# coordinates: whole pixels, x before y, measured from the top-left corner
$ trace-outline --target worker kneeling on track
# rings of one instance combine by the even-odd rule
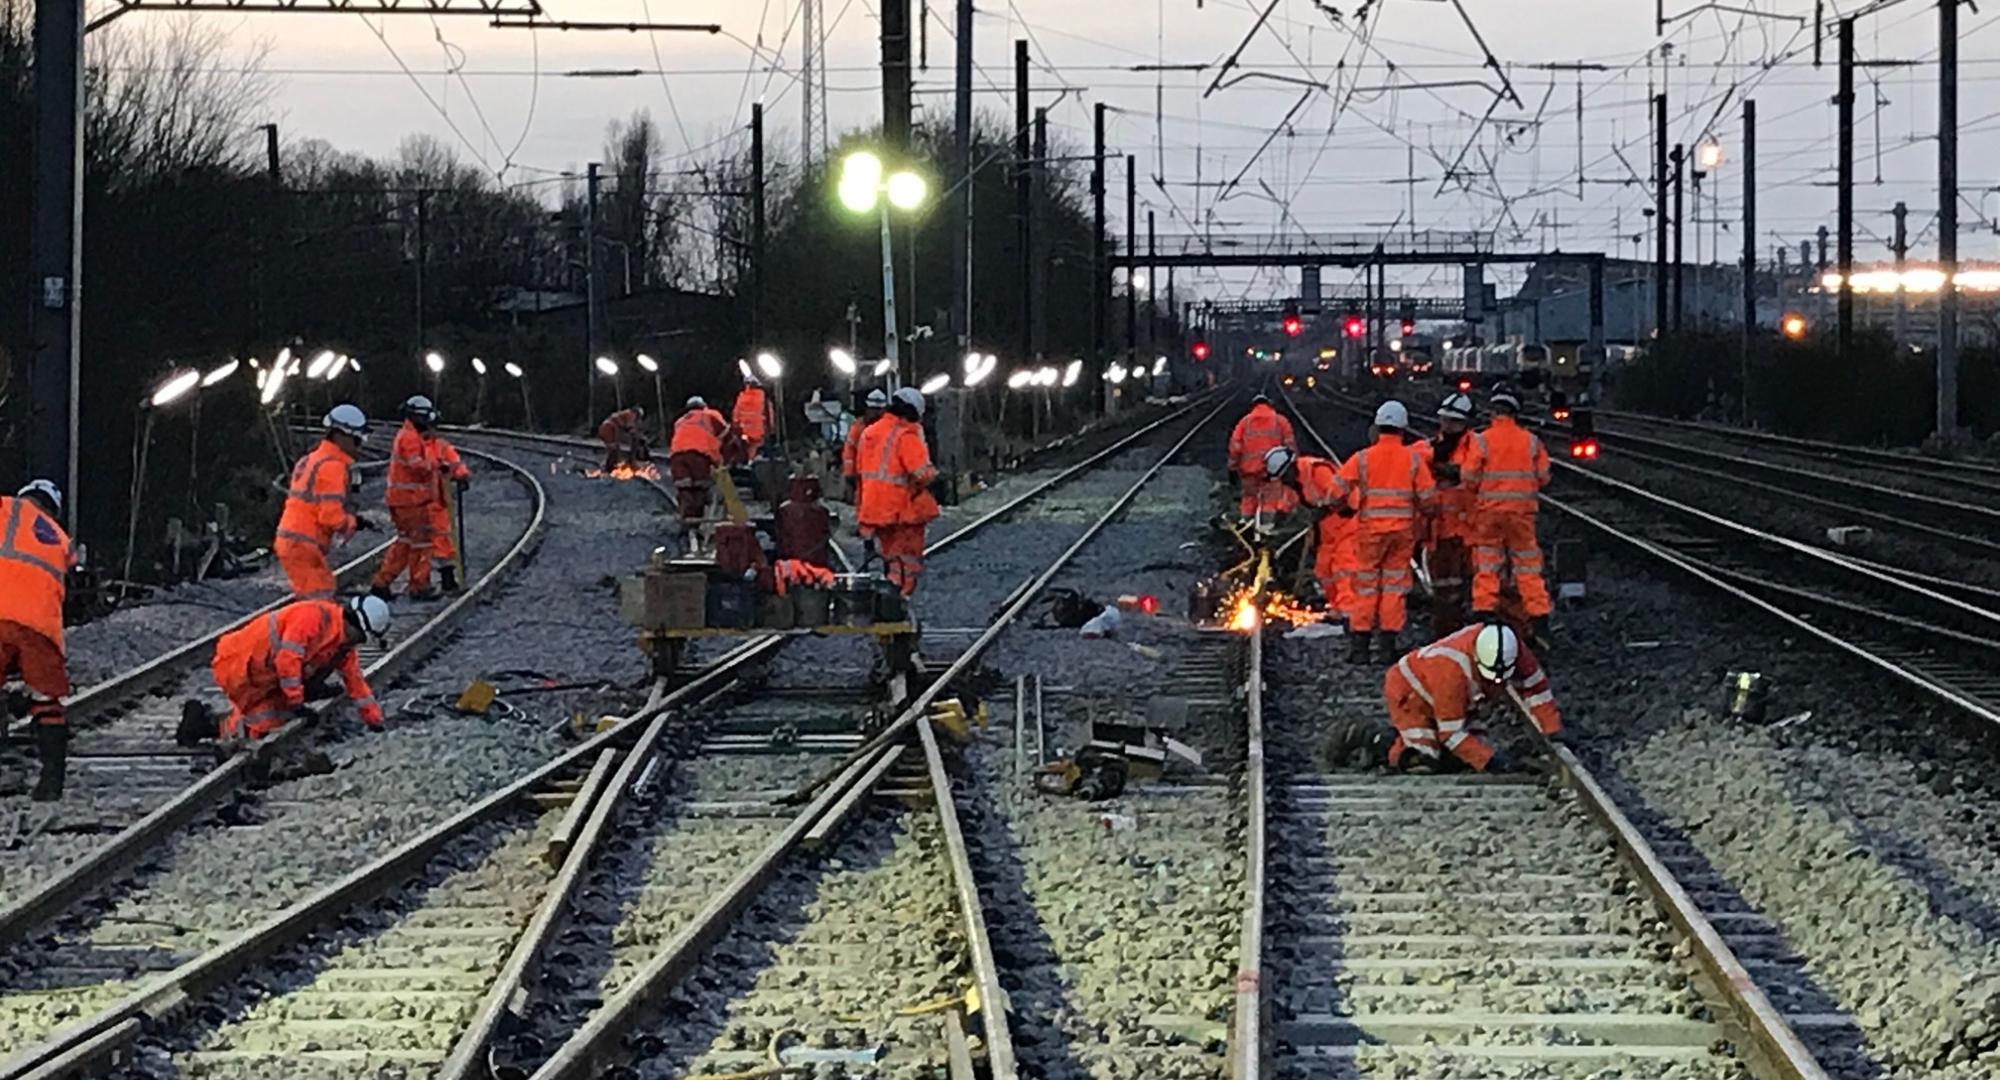
[[[1406,444],[1407,410],[1400,402],[1386,401],[1375,415],[1375,443],[1347,458],[1336,476],[1336,495],[1342,500],[1351,499],[1355,512],[1353,603],[1347,610],[1352,662],[1367,662],[1370,636],[1376,636],[1376,660],[1385,664],[1395,659],[1398,650],[1397,637],[1406,623],[1406,601],[1415,581],[1411,565],[1420,513],[1428,510],[1436,496],[1436,484],[1424,457]]]
[[[645,416],[644,407],[636,405],[613,412],[600,424],[597,434],[605,446],[606,455],[602,470],[608,473],[621,465],[630,467],[649,459],[649,447],[642,426]]]
[[[1351,498],[1340,495],[1337,464],[1327,458],[1298,455],[1281,445],[1266,452],[1263,467],[1265,477],[1296,490],[1298,501],[1318,514],[1315,539],[1314,575],[1330,610],[1345,612],[1353,605],[1352,571],[1356,520]]]
[[[714,470],[723,463],[722,438],[729,426],[717,410],[710,408],[701,396],[687,398],[685,413],[674,423],[669,450],[669,474],[675,486],[678,512],[684,522],[694,522],[705,516],[710,498]]]
[[[915,387],[902,387],[892,396],[887,413],[864,432],[858,452],[862,470],[857,519],[860,534],[883,559],[886,577],[906,598],[914,593],[922,568],[926,524],[940,515],[940,509],[928,486],[939,475],[931,460],[921,425],[925,398]]]
[[[337,593],[337,583],[328,556],[334,544],[347,540],[356,530],[374,530],[374,522],[349,512],[352,464],[368,433],[368,418],[359,407],[340,403],[324,416],[325,440],[296,462],[290,475],[288,491],[271,549],[286,574],[293,595],[303,599],[332,599]]]
[[[1484,731],[1474,726],[1473,710],[1503,696],[1527,713],[1542,733],[1553,737],[1562,730],[1561,718],[1545,672],[1511,627],[1477,623],[1408,653],[1389,669],[1384,682],[1385,701],[1396,736],[1387,749],[1386,764],[1398,768],[1420,768],[1438,765],[1446,755],[1479,772],[1496,764],[1496,750]]]
[[[34,480],[12,497],[0,497],[0,685],[17,679],[25,685],[27,714],[34,727],[41,772],[31,798],[46,802],[62,798],[69,734],[63,700],[71,690],[66,667],[63,613],[68,573],[78,565],[78,556],[60,522],[63,502],[60,488],[49,480]]]
[[[295,602],[226,633],[218,643],[211,670],[232,711],[216,727],[204,702],[186,702],[176,740],[186,747],[210,736],[225,744],[265,738],[291,719],[313,719],[317,715],[306,702],[332,696],[325,679],[337,672],[367,731],[380,731],[384,716],[362,671],[357,649],[366,637],[383,638],[392,617],[388,603],[373,595],[352,598],[344,602],[313,600]]]

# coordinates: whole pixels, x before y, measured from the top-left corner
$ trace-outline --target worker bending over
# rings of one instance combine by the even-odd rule
[[[709,500],[714,469],[722,463],[722,437],[728,428],[727,422],[698,395],[687,399],[685,412],[674,423],[669,450],[669,474],[675,485],[679,516],[686,522],[694,522],[705,516]]]
[[[1543,734],[1553,736],[1562,730],[1561,718],[1545,672],[1511,628],[1496,624],[1474,624],[1405,654],[1385,675],[1384,692],[1390,720],[1397,733],[1386,754],[1390,767],[1412,768],[1437,764],[1445,753],[1481,772],[1494,761],[1495,749],[1483,730],[1473,726],[1473,710],[1484,703],[1505,697],[1529,716]]]
[[[1282,446],[1296,454],[1298,447],[1293,426],[1289,420],[1279,414],[1266,396],[1261,394],[1253,398],[1250,410],[1237,422],[1228,443],[1229,469],[1238,476],[1241,487],[1239,511],[1245,517],[1256,516],[1259,512],[1282,513],[1295,507],[1295,493],[1281,484],[1266,484],[1263,466],[1264,456],[1271,449]]]
[[[866,428],[881,417],[888,404],[888,395],[882,388],[876,388],[869,391],[865,399],[863,415],[850,422],[842,450],[842,474],[848,484],[848,496],[851,501],[859,501],[859,462],[858,454],[861,438]]]
[[[374,530],[374,522],[349,512],[352,461],[369,433],[366,415],[353,404],[340,404],[324,416],[325,437],[321,443],[297,461],[290,475],[288,492],[271,549],[287,576],[293,594],[300,599],[332,599],[338,585],[328,557],[335,543],[347,540],[358,529]]]
[[[187,746],[211,736],[224,743],[266,738],[290,719],[316,717],[306,702],[325,693],[324,680],[336,672],[368,731],[381,730],[384,716],[362,671],[356,648],[366,637],[383,638],[392,617],[388,603],[376,596],[358,596],[341,603],[327,600],[299,600],[224,634],[217,645],[212,665],[213,676],[232,709],[216,728],[203,702],[187,702],[176,739]]]
[[[936,475],[920,424],[924,409],[924,395],[913,387],[898,388],[888,404],[887,413],[864,431],[858,452],[861,469],[857,521],[860,533],[882,555],[887,578],[906,598],[914,593],[922,567],[926,524],[939,516],[940,510],[928,487]]]
[[[1407,409],[1398,401],[1385,402],[1376,412],[1374,444],[1348,457],[1336,475],[1336,496],[1352,502],[1355,512],[1353,603],[1347,610],[1351,662],[1367,662],[1370,634],[1377,636],[1376,659],[1383,664],[1393,661],[1398,653],[1397,637],[1406,622],[1406,601],[1413,584],[1412,561],[1420,513],[1428,511],[1436,497],[1435,482],[1423,455],[1413,450],[1403,438],[1408,425]]]
[[[408,571],[408,596],[414,600],[427,600],[437,595],[431,584],[432,563],[439,531],[431,506],[440,496],[437,462],[423,436],[435,424],[438,413],[430,399],[419,394],[404,401],[402,408],[404,422],[393,441],[386,479],[385,500],[396,535],[371,583],[372,594],[388,601],[396,580]]]
[[[1541,440],[1516,422],[1521,403],[1513,390],[1502,389],[1490,398],[1495,415],[1483,433],[1484,459],[1474,504],[1477,531],[1471,606],[1476,615],[1490,618],[1500,610],[1503,572],[1510,572],[1537,637],[1547,642],[1546,620],[1552,608],[1543,575],[1543,562],[1536,529],[1539,494],[1550,478],[1550,458]]]
[[[0,497],[0,685],[18,680],[24,684],[40,762],[40,775],[31,798],[42,802],[59,800],[64,790],[68,736],[63,698],[71,691],[66,666],[63,612],[68,574],[80,560],[60,522],[63,501],[60,488],[49,480],[34,480],[12,497]]]
[[[649,454],[647,442],[642,425],[645,415],[644,407],[637,405],[611,413],[598,427],[598,437],[605,445],[606,454],[603,471],[608,473],[621,465],[629,467],[646,460]]]
[[[1476,541],[1474,503],[1487,456],[1484,436],[1470,427],[1474,407],[1470,396],[1456,391],[1445,398],[1438,410],[1438,433],[1430,443],[1431,457],[1430,465],[1439,488],[1436,512],[1427,529],[1424,552],[1432,593],[1432,637],[1442,637],[1465,625],[1473,546]]]
[[[757,458],[771,427],[768,397],[756,375],[745,374],[743,387],[738,393],[732,409],[731,420],[743,443],[745,461],[751,461]]]
[[[1353,568],[1356,519],[1351,498],[1340,495],[1337,463],[1326,458],[1298,455],[1282,445],[1266,452],[1263,468],[1266,478],[1295,490],[1299,502],[1316,513],[1314,573],[1329,609],[1345,613],[1353,604]]]

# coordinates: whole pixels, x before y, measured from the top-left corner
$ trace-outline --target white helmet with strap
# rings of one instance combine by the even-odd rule
[[[885,409],[890,401],[886,392],[879,387],[869,391],[865,400],[865,405],[870,408]]]
[[[392,614],[389,604],[379,597],[372,595],[361,595],[349,599],[346,604],[347,611],[367,634],[379,640],[385,636],[390,625]]]
[[[690,410],[703,408],[707,407],[704,397],[697,395],[687,399],[685,407]]]
[[[36,479],[25,485],[17,491],[17,498],[39,498],[47,502],[57,515],[63,511],[64,500],[60,487],[53,481],[46,479]]]
[[[1295,463],[1296,455],[1290,448],[1281,445],[1269,449],[1263,457],[1264,471],[1267,477],[1280,477]]]
[[[1483,625],[1475,639],[1473,659],[1479,674],[1491,682],[1502,682],[1512,676],[1519,661],[1520,643],[1517,635],[1511,628],[1501,624]]]
[[[335,406],[324,416],[323,425],[327,431],[345,433],[357,439],[366,439],[368,432],[368,420],[364,412],[358,407],[349,403],[344,403]]]
[[[924,396],[920,390],[913,387],[905,386],[897,390],[893,396],[895,400],[911,407],[921,419],[925,410],[925,401]]]
[[[1409,419],[1406,407],[1399,401],[1391,400],[1382,404],[1375,413],[1374,423],[1379,427],[1386,427],[1400,429],[1408,429]]]
[[[1474,410],[1474,405],[1469,395],[1462,392],[1453,392],[1444,399],[1437,411],[1437,416],[1442,419],[1470,420]]]

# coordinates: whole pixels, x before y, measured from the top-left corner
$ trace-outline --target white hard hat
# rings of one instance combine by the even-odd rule
[[[1272,447],[1265,453],[1263,460],[1265,475],[1269,477],[1276,477],[1284,473],[1295,461],[1296,455],[1290,448],[1283,446]]]
[[[45,479],[36,479],[23,486],[17,493],[18,498],[40,497],[48,502],[58,514],[62,511],[64,502],[61,490],[55,482]]]
[[[1491,395],[1490,402],[1495,408],[1505,406],[1515,411],[1520,410],[1520,401],[1515,392],[1509,389],[1502,389]]]
[[[888,394],[880,388],[875,388],[868,393],[865,400],[866,406],[872,408],[886,408],[889,402]]]
[[[893,396],[895,400],[903,403],[912,407],[920,418],[925,410],[925,400],[921,391],[916,388],[906,386],[896,390]]]
[[[1436,412],[1439,418],[1466,420],[1472,416],[1474,408],[1471,398],[1462,392],[1454,392],[1446,397]]]
[[[324,416],[323,425],[329,432],[340,432],[348,434],[358,439],[365,439],[368,433],[368,420],[364,412],[358,407],[352,404],[343,403],[335,406]]]
[[[418,416],[433,420],[437,418],[437,409],[431,399],[423,395],[413,395],[402,404],[402,411],[407,416]]]
[[[1409,425],[1409,419],[1406,407],[1400,402],[1392,400],[1382,404],[1375,413],[1374,422],[1378,427],[1387,427],[1405,430]]]
[[[706,402],[700,395],[688,397],[685,407],[690,410],[706,407]]]
[[[1475,639],[1474,662],[1481,676],[1496,683],[1511,677],[1518,662],[1521,644],[1512,628],[1499,624],[1489,624],[1482,627]]]
[[[366,633],[378,639],[385,636],[391,622],[392,612],[389,604],[379,597],[372,595],[360,595],[348,600],[346,607]]]

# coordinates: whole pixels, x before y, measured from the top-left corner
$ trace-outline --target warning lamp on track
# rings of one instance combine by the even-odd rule
[[[1197,340],[1191,346],[1191,356],[1196,362],[1208,360],[1210,353],[1210,347],[1205,341]]]
[[[1469,378],[1462,377],[1456,381],[1457,391],[1464,393],[1470,393],[1474,382]]]
[[[1571,441],[1570,452],[1572,458],[1582,460],[1594,460],[1600,455],[1600,445],[1596,437],[1587,437]]]
[[[1794,312],[1784,314],[1780,324],[1780,329],[1783,336],[1791,340],[1798,340],[1804,337],[1808,328],[1807,321],[1803,315]]]

